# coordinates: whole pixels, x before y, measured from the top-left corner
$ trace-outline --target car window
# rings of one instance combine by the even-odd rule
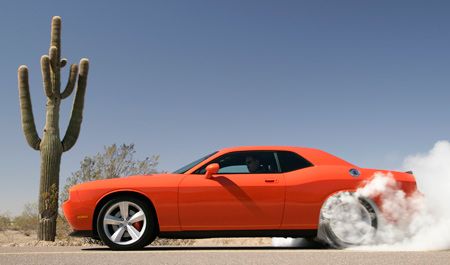
[[[311,163],[304,158],[297,154],[292,152],[286,151],[277,151],[276,153],[280,164],[281,170],[281,172],[288,172],[308,167],[313,166]]]
[[[223,155],[215,159],[206,165],[195,171],[194,174],[205,174],[207,165],[214,163],[219,163],[220,168],[218,173],[227,174],[249,174],[272,173],[280,173],[276,162],[275,155],[273,151],[242,151],[238,152],[234,152]]]
[[[219,169],[218,173],[249,173],[249,171],[246,165],[230,165],[232,166],[227,166]]]
[[[198,159],[191,163],[173,172],[173,173],[178,174],[182,174],[189,170],[200,163],[207,159],[216,153],[217,153],[217,151]]]

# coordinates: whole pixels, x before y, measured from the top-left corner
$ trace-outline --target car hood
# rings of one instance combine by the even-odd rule
[[[139,188],[152,186],[156,187],[177,185],[182,177],[186,175],[180,174],[150,174],[146,175],[135,175],[118,178],[104,179],[91,181],[75,185],[71,189],[71,191],[81,190],[104,189],[116,189]]]

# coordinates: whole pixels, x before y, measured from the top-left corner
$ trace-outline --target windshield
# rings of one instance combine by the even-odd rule
[[[210,157],[216,153],[217,153],[217,151],[198,159],[191,163],[173,172],[173,173],[178,174],[182,174],[186,172],[198,164]]]

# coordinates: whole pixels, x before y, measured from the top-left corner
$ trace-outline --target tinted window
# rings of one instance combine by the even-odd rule
[[[312,166],[312,164],[308,161],[302,157],[295,153],[286,151],[278,151],[277,154],[279,162],[280,162],[281,172],[288,172],[308,167]]]
[[[226,154],[215,159],[208,164],[214,163],[218,163],[220,167],[219,173],[236,174],[246,174],[253,173],[251,174],[266,173],[277,173],[279,172],[275,158],[274,152],[268,151],[246,151],[244,152],[234,152]],[[194,174],[204,174],[206,171],[206,165],[201,168],[195,171]]]

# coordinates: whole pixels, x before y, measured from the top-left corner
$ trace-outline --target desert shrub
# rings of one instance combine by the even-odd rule
[[[60,201],[63,202],[68,199],[68,190],[73,186],[77,184],[89,181],[103,179],[116,178],[130,175],[158,173],[157,172],[156,168],[158,164],[159,156],[146,157],[144,160],[138,160],[134,158],[136,152],[133,144],[123,144],[119,146],[115,144],[104,148],[104,151],[93,156],[86,156],[80,164],[80,169],[72,173],[70,177],[67,178],[66,183],[60,195]]]
[[[39,221],[38,218],[38,204],[36,203],[27,203],[24,207],[24,209],[21,214],[13,218],[12,223],[12,229],[20,231],[26,234],[28,234],[32,231],[36,231],[38,226]]]
[[[2,213],[4,214],[0,214],[0,231],[3,231],[9,229],[11,227],[12,219],[8,213]]]

